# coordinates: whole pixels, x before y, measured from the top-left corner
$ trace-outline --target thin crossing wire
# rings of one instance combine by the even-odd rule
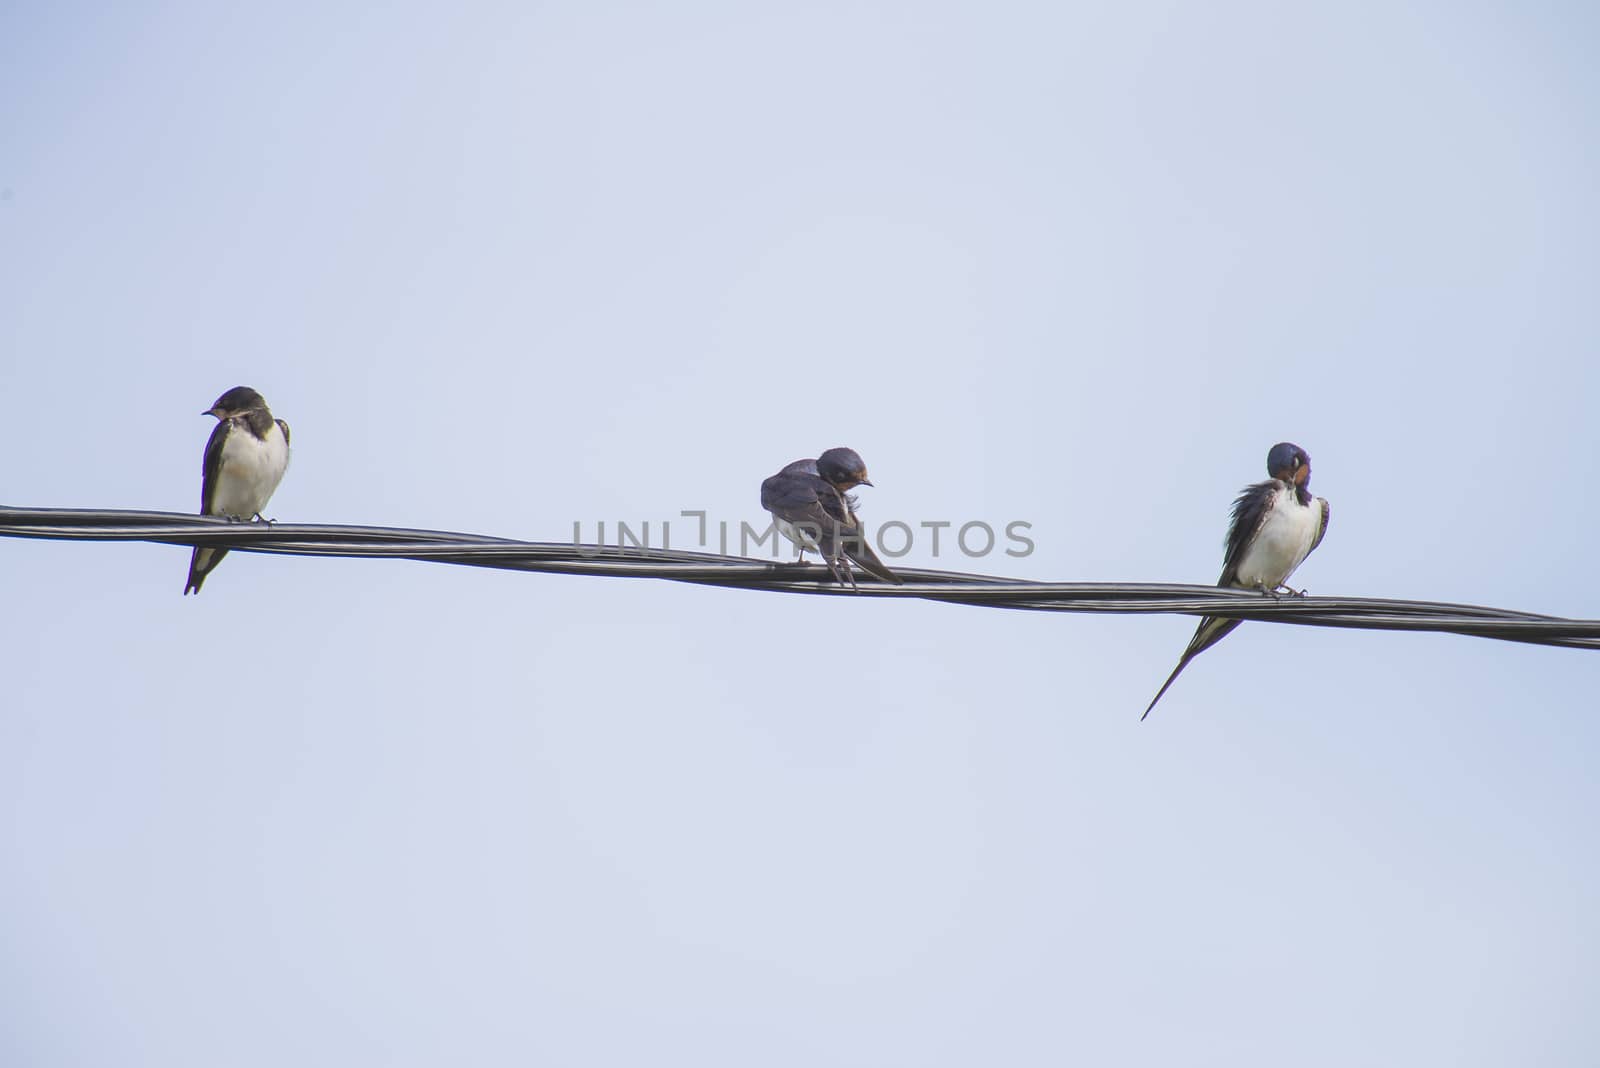
[[[417,560],[517,571],[657,579],[721,587],[830,596],[902,598],[1018,610],[1093,613],[1177,613],[1313,626],[1452,633],[1514,642],[1600,650],[1600,620],[1571,619],[1471,605],[1386,599],[1309,596],[1268,597],[1255,592],[1198,585],[1133,583],[1057,583],[915,568],[896,569],[906,584],[896,587],[864,577],[856,590],[833,582],[827,568],[692,551],[556,542],[534,542],[440,531],[341,525],[231,522],[217,517],[154,511],[15,508],[0,506],[0,536],[55,540],[135,541],[285,555]]]

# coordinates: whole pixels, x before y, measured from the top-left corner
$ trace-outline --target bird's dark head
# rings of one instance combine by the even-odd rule
[[[816,463],[818,475],[841,491],[846,491],[858,485],[873,485],[868,479],[864,462],[854,450],[841,447],[827,450],[818,457]]]
[[[1296,487],[1305,487],[1308,483],[1311,469],[1309,455],[1298,446],[1292,443],[1285,442],[1275,445],[1269,452],[1267,463],[1268,473],[1273,478],[1282,480]]]
[[[239,386],[229,390],[217,399],[213,406],[200,414],[214,416],[219,419],[227,419],[252,410],[266,408],[266,403],[261,394],[251,387]]]

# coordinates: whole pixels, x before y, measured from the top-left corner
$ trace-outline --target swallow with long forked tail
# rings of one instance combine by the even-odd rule
[[[218,421],[208,441],[203,460],[202,514],[239,520],[259,517],[286,471],[290,453],[290,432],[287,422],[274,418],[260,392],[242,385],[226,392],[203,414],[214,416]],[[184,593],[199,592],[206,578],[228,552],[227,548],[195,547]]]
[[[855,499],[847,492],[859,485],[873,486],[860,455],[848,448],[831,448],[814,459],[797,460],[762,482],[761,505],[773,514],[776,526],[799,550],[801,560],[807,550],[819,553],[837,581],[855,586],[851,561],[886,583],[903,584],[902,580],[883,564],[876,555],[854,510]]]
[[[1295,444],[1285,442],[1275,445],[1268,454],[1267,467],[1270,479],[1247,487],[1234,502],[1226,543],[1225,564],[1217,586],[1259,590],[1264,593],[1291,592],[1283,584],[1322,540],[1328,527],[1330,508],[1326,499],[1312,496],[1309,490],[1311,467],[1308,454]],[[1221,640],[1243,621],[1236,619],[1204,617],[1173,671],[1140,718],[1145,718],[1192,659]]]

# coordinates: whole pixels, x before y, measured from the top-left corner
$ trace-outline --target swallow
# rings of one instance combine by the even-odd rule
[[[231,520],[258,519],[285,473],[290,457],[290,431],[287,422],[274,418],[261,394],[249,387],[240,386],[227,391],[208,409],[200,414],[214,416],[218,421],[209,438],[204,454],[201,515],[225,516]],[[225,548],[194,548],[185,593],[198,593],[206,577],[229,551]]]
[[[1246,487],[1234,502],[1219,586],[1256,590],[1276,597],[1281,591],[1303,597],[1304,593],[1286,588],[1285,581],[1321,542],[1328,528],[1330,508],[1326,499],[1312,496],[1308,488],[1311,470],[1309,455],[1297,445],[1285,442],[1274,445],[1267,457],[1268,480]],[[1144,719],[1191,660],[1237,628],[1243,620],[1204,617],[1173,671],[1144,712]]]
[[[878,559],[854,510],[857,500],[847,492],[859,485],[873,486],[860,455],[848,448],[832,448],[814,459],[795,460],[761,483],[761,505],[773,515],[777,529],[798,548],[801,560],[807,550],[820,554],[836,581],[856,587],[851,561],[888,584],[904,583]]]

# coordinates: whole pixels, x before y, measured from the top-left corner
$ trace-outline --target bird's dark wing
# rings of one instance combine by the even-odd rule
[[[762,482],[761,505],[776,517],[817,533],[819,545],[823,536],[830,535],[835,525],[850,525],[850,517],[836,490],[820,477],[802,471],[786,469]]]
[[[1331,508],[1327,500],[1323,498],[1315,499],[1321,510],[1321,516],[1319,528],[1307,555],[1314,551],[1323,539],[1327,531],[1331,512]]]
[[[1238,569],[1247,548],[1254,539],[1269,515],[1283,483],[1275,478],[1249,486],[1237,497],[1233,505],[1230,526],[1227,534],[1224,567],[1217,584],[1221,586],[1232,586],[1236,580]]]
[[[202,500],[201,515],[211,515],[222,466],[223,444],[231,428],[231,420],[219,420],[213,430],[204,453],[202,469]],[[193,550],[190,568],[184,591],[185,596],[191,592],[198,593],[206,577],[221,561],[229,550],[197,547]]]
[[[221,471],[224,443],[232,427],[231,420],[224,419],[218,421],[211,434],[206,447],[203,459],[202,472],[203,477],[201,514],[206,515],[215,514],[212,510]]]

